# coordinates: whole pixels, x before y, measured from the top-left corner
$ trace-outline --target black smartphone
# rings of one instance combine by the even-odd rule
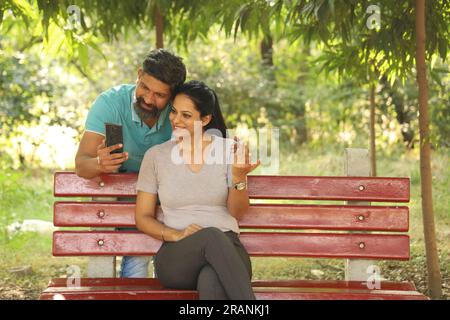
[[[121,144],[123,145],[123,139],[122,126],[120,125],[113,124],[109,123],[105,123],[106,141],[106,146],[109,147],[117,144]],[[122,153],[123,151],[123,147],[122,148],[114,150],[110,153]]]

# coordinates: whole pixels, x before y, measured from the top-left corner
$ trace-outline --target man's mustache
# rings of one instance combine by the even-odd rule
[[[146,104],[143,98],[139,96],[133,104],[135,112],[136,112],[142,121],[148,120],[149,119],[158,117],[161,112],[154,104]],[[143,104],[148,107],[152,109],[150,110],[144,109],[142,106]]]

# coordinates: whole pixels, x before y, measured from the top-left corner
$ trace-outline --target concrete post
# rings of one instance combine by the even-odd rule
[[[345,148],[345,174],[348,176],[371,176],[371,166],[369,153],[367,149]],[[347,259],[345,266],[345,281],[367,281],[372,274],[368,272],[370,266],[375,265],[375,260],[353,259]],[[345,204],[352,205],[370,205],[370,202],[348,201]]]
[[[87,268],[87,278],[116,278],[116,256],[103,256],[101,257],[89,257]],[[95,201],[117,201],[117,198],[113,197],[96,197],[92,199]],[[91,228],[92,231],[106,231],[115,230],[115,228]]]

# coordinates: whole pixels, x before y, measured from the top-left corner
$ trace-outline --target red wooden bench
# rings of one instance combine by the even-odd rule
[[[371,275],[366,268],[380,260],[408,260],[410,256],[410,241],[407,233],[409,226],[409,210],[407,206],[371,206],[366,202],[383,202],[408,203],[410,196],[410,183],[408,178],[296,176],[250,176],[249,181],[249,194],[252,199],[329,200],[348,201],[342,205],[314,204],[252,204],[250,210],[239,223],[242,230],[240,238],[252,257],[302,257],[347,259],[346,280],[327,281],[294,279],[290,280],[253,280],[253,286],[257,299],[428,299],[418,292],[412,283],[385,281],[378,283],[367,281]],[[198,299],[197,291],[177,290],[164,288],[157,279],[132,279],[114,278],[114,274],[105,278],[93,277],[88,274],[88,278],[82,278],[76,286],[70,285],[66,278],[53,279],[39,299]],[[53,256],[100,256],[110,260],[112,256],[135,255],[155,255],[161,242],[137,231],[126,231],[89,229],[81,231],[55,231],[53,237]],[[57,201],[54,205],[54,225],[60,227],[84,227],[95,228],[135,227],[134,214],[135,204],[131,202],[107,201],[89,201]],[[54,178],[54,196],[59,197],[135,197],[136,174],[109,174],[93,180],[87,180],[77,177],[73,172],[56,172]]]

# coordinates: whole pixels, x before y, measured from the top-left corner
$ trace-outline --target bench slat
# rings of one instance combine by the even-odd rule
[[[313,288],[329,288],[353,290],[369,290],[366,282],[362,281],[325,280],[252,280],[252,287],[276,287]],[[159,279],[155,278],[80,278],[80,287],[101,287],[134,286],[150,287],[160,289],[164,288]],[[413,283],[406,282],[381,281],[379,290],[412,291],[417,291]],[[50,281],[48,287],[68,287],[68,278],[55,278]]]
[[[251,198],[270,199],[291,199],[314,200],[331,200],[387,202],[409,202],[409,178],[403,178],[358,177],[325,177],[319,176],[315,177],[307,176],[249,176],[249,193]]]
[[[117,286],[115,287],[90,287],[86,288],[80,287],[55,287],[46,289],[40,297],[41,300],[53,300],[56,294],[58,299],[75,300],[102,300],[106,299],[111,300],[177,300],[181,299],[186,300],[194,300],[198,299],[198,291],[190,290],[165,289],[153,288],[147,288],[140,286]],[[286,300],[292,299],[311,300],[341,299],[342,300],[427,300],[427,297],[418,292],[412,291],[378,290],[353,290],[329,288],[293,288],[265,287],[263,288],[254,288],[255,295],[258,300],[275,300],[279,299]]]
[[[409,211],[408,207],[367,206],[323,205],[252,204],[249,210],[239,222],[240,228],[299,229],[339,230],[366,231],[408,231],[409,225]],[[54,207],[54,225],[69,227],[135,227],[135,203],[105,202],[55,202]]]
[[[286,199],[309,200],[332,200],[355,201],[388,202],[409,202],[410,196],[410,189],[409,178],[356,177],[335,177],[287,176],[249,176],[249,194],[251,198],[260,199]],[[137,174],[130,173],[112,174],[106,174],[96,179],[87,180],[79,177],[74,172],[56,172],[54,179],[54,196],[59,197],[134,197],[136,193],[136,186]]]
[[[291,233],[256,232],[252,233],[242,232],[240,238],[250,255],[255,256],[265,256],[306,257],[380,259],[388,259],[409,260],[409,236],[405,235],[370,234],[356,234]],[[72,256],[95,255],[111,256],[136,255],[154,255],[160,247],[161,242],[142,233],[131,231],[58,231],[53,233],[53,256]]]

